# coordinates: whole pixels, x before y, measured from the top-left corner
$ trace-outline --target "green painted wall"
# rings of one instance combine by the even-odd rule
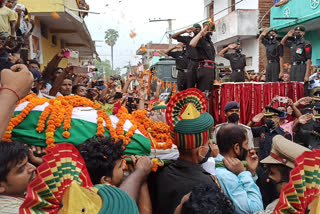
[[[286,4],[279,7],[274,7],[271,9],[270,24],[270,28],[275,28],[279,30],[286,28],[292,28],[300,24],[304,24],[309,22],[313,20],[317,20],[320,19],[320,5],[319,0],[291,0]],[[312,60],[313,64],[319,64],[320,60],[320,42],[319,38],[320,34],[320,25],[317,30],[311,31],[307,31],[305,38],[312,43]],[[292,18],[298,18],[296,19],[273,19],[275,18],[287,18],[285,17]],[[280,32],[278,36],[284,36],[286,32]]]
[[[304,23],[309,21],[312,20],[320,18],[320,8],[319,1],[317,0],[290,0],[288,3],[282,6],[278,7],[273,7],[271,10],[270,24],[272,28],[275,28],[280,29],[295,25]],[[287,18],[285,17],[294,18],[294,17],[299,19],[297,19],[274,20],[274,18]]]
[[[320,43],[318,31],[311,31],[306,33],[305,39],[311,42],[312,44],[312,61],[314,65],[319,65],[320,59]]]

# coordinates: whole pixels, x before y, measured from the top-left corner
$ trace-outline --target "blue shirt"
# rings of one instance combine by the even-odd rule
[[[248,171],[241,172],[238,176],[233,173],[226,168],[222,167],[218,167],[216,170],[216,175],[222,188],[224,192],[232,201],[235,208],[235,214],[251,214],[260,211],[264,210],[263,206],[262,197],[259,189],[255,182],[257,179],[257,175],[254,177],[252,177],[252,174]],[[221,161],[224,157],[220,154],[216,157],[216,161]]]

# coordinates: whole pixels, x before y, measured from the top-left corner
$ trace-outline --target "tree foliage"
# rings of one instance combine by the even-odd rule
[[[105,33],[105,40],[106,44],[108,44],[110,46],[114,46],[119,36],[118,30],[117,32],[115,29],[108,29]]]
[[[116,75],[120,74],[120,68],[116,68],[115,70],[112,70],[109,60],[105,60],[100,62],[96,60],[94,61],[95,65],[95,67],[99,70],[96,72],[96,76],[98,79],[104,77],[104,71],[107,78],[111,75]]]

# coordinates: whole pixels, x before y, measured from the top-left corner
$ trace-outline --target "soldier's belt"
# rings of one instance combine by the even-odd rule
[[[292,62],[292,65],[299,65],[306,64],[306,61],[296,61]]]
[[[240,69],[234,69],[231,71],[236,72],[242,72],[244,70]]]

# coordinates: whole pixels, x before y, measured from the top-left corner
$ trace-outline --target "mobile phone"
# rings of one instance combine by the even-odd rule
[[[278,100],[279,102],[284,103],[288,103],[288,98],[286,97],[280,97],[279,95]]]
[[[96,81],[95,86],[100,86],[104,85],[104,81],[102,80],[98,80],[100,81]]]
[[[122,92],[116,92],[116,95],[115,93],[114,99],[121,99],[123,95],[122,96]]]
[[[117,76],[114,76],[113,75],[112,80],[120,80],[121,78],[121,76],[119,75],[115,75]]]

